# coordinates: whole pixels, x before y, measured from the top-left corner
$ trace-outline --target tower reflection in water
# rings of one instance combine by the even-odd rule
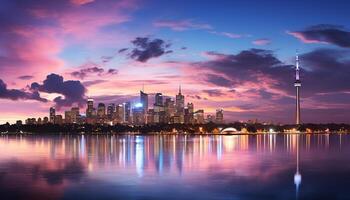
[[[255,192],[259,192],[259,187],[271,187],[266,189],[276,194],[275,186],[279,185],[279,190],[284,192],[292,190],[294,186],[290,183],[291,177],[284,174],[295,174],[294,179],[296,194],[298,198],[301,181],[301,172],[299,166],[301,149],[303,149],[303,163],[311,163],[318,166],[322,166],[324,154],[333,146],[338,149],[337,155],[340,155],[338,147],[347,147],[350,142],[350,138],[339,135],[305,135],[289,134],[284,135],[268,134],[264,135],[209,135],[205,136],[173,135],[124,135],[34,136],[0,136],[0,171],[7,175],[16,174],[17,183],[20,179],[19,174],[30,181],[39,184],[40,188],[58,185],[62,188],[70,184],[75,180],[94,180],[93,185],[97,180],[109,183],[117,183],[121,185],[149,185],[157,183],[165,185],[179,183],[200,188],[206,187],[217,190],[228,187],[236,193],[244,192],[248,187],[250,194],[257,187]],[[14,164],[25,168],[13,168]],[[251,185],[241,185],[242,181]]]

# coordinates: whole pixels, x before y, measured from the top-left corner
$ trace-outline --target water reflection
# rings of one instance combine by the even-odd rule
[[[88,199],[116,198],[131,199],[198,199],[306,199],[322,195],[331,198],[345,199],[350,197],[348,192],[344,188],[350,177],[349,147],[350,135],[303,135],[291,134],[287,135],[268,134],[264,135],[239,135],[223,136],[217,135],[205,136],[171,135],[158,136],[128,135],[32,136],[0,136],[0,195],[5,198],[27,199],[44,199],[48,197],[52,199],[74,199],[78,196]],[[301,171],[303,175],[303,184],[301,184]],[[294,178],[294,185],[290,182]]]

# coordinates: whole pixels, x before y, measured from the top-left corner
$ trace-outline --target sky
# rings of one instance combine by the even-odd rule
[[[151,103],[155,92],[174,97],[180,84],[186,102],[193,102],[196,109],[204,109],[207,114],[213,114],[217,108],[224,108],[225,122],[255,120],[282,123],[294,123],[295,97],[294,78],[295,53],[299,54],[301,66],[301,96],[302,122],[309,123],[350,123],[350,30],[349,13],[350,3],[346,1],[259,1],[209,1],[117,0],[63,0],[57,1],[35,0],[37,1],[1,0],[0,8],[0,123],[13,122],[31,117],[43,117],[48,115],[49,107],[54,106],[62,113],[72,106],[80,106],[83,112],[87,98],[94,98],[95,102],[114,103],[121,103],[128,100],[136,101],[143,84]]]

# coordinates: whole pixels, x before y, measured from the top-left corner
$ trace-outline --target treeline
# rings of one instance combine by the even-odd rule
[[[299,126],[291,125],[278,125],[254,124],[241,123],[237,122],[236,123],[224,124],[206,123],[208,124],[150,124],[139,126],[127,125],[119,124],[115,125],[97,124],[64,124],[60,125],[56,124],[50,124],[20,125],[12,124],[14,125],[6,124],[0,125],[0,133],[36,133],[40,134],[61,133],[85,133],[89,134],[102,133],[118,133],[137,132],[141,133],[164,132],[191,133],[219,133],[223,128],[232,127],[240,131],[252,133],[261,132],[268,132],[272,130],[275,132],[285,132],[288,130],[296,129],[302,132],[323,132],[327,131],[332,132],[350,132],[350,124],[303,124]]]

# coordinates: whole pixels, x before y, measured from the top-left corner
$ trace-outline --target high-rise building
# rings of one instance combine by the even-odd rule
[[[50,123],[54,123],[55,121],[54,122],[56,113],[55,111],[55,107],[50,107],[49,115],[50,119],[49,118]]]
[[[301,123],[300,112],[300,90],[301,86],[300,75],[300,70],[298,54],[297,53],[296,58],[295,79],[294,85],[296,89],[296,121],[296,125],[299,125]]]
[[[215,119],[216,123],[222,124],[224,122],[224,118],[223,109],[221,108],[222,109],[218,109],[216,110],[216,114]]]
[[[87,100],[87,102],[86,117],[88,118],[92,118],[94,115],[95,110],[94,107],[94,100],[90,98]]]
[[[145,123],[145,118],[144,109],[142,103],[137,103],[133,105],[132,110],[132,123],[136,125],[141,125]]]
[[[72,119],[71,114],[72,116],[71,111],[65,111],[65,123],[69,123],[67,124],[72,123]]]
[[[113,114],[115,111],[115,105],[116,104],[112,103],[108,105],[107,110],[107,116],[109,120],[112,120],[113,118]]]
[[[156,93],[155,97],[155,101],[154,105],[157,106],[163,106],[163,97],[162,93]]]
[[[118,104],[115,108],[115,112],[113,114],[113,124],[123,123],[124,109],[123,104]]]
[[[78,123],[80,118],[80,114],[79,107],[72,107],[71,110],[71,122],[74,123]]]
[[[106,112],[105,104],[103,103],[99,103],[98,105],[97,112],[97,116],[100,120],[101,119],[105,118]]]
[[[214,118],[215,119],[213,115],[209,114],[208,113],[206,120],[207,124],[208,123],[214,122]]]
[[[185,111],[184,118],[185,118],[184,120],[186,124],[190,124],[193,123],[193,118],[194,108],[193,103],[188,103],[184,110]]]
[[[55,119],[54,120],[55,124],[59,124],[59,125],[63,124],[63,119],[62,115],[55,115]]]
[[[170,98],[166,98],[165,101],[164,105],[166,117],[165,122],[168,123],[173,123],[173,118],[175,114],[176,110],[175,108],[175,104],[174,100]]]
[[[184,95],[182,95],[181,90],[181,84],[179,87],[179,92],[176,96],[175,109],[176,107],[176,117],[177,115],[179,119],[179,123],[184,123],[184,106],[185,104]]]
[[[123,108],[124,113],[122,114],[124,114],[123,119],[123,123],[130,123],[131,121],[130,117],[131,107],[131,103],[129,102],[125,102],[124,104],[123,102],[123,106],[124,110]]]
[[[204,122],[204,110],[196,110],[198,111],[194,112],[194,122],[197,124],[203,124]]]
[[[143,112],[145,114],[147,113],[148,109],[148,94],[143,91],[140,91],[140,102],[142,106]]]

